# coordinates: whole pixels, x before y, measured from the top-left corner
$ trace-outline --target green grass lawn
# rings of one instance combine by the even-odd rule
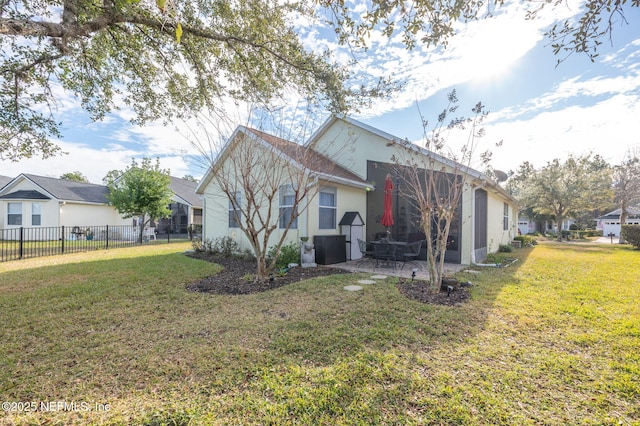
[[[409,300],[397,291],[394,278],[352,293],[342,290],[345,285],[354,284],[359,275],[331,276],[302,282],[258,295],[220,296],[186,292],[186,284],[216,272],[217,266],[182,255],[188,244],[158,245],[0,263],[0,399],[16,403],[0,411],[0,424],[269,424],[443,424],[584,425],[640,424],[640,251],[610,245],[546,243],[513,252],[520,260],[506,269],[485,269],[479,274],[462,273],[460,278],[474,282],[472,301],[457,307],[430,306]]]

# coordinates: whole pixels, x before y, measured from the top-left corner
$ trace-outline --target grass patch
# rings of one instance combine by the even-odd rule
[[[18,402],[71,401],[88,403],[88,408],[27,412],[6,411],[0,414],[0,424],[255,424],[637,424],[640,420],[640,286],[636,277],[640,262],[639,252],[610,245],[544,243],[508,254],[520,260],[508,268],[490,268],[473,275],[462,272],[461,279],[473,281],[472,301],[457,307],[424,305],[401,296],[392,278],[358,292],[346,292],[341,288],[364,276],[328,276],[261,293],[242,296],[221,296],[186,292],[186,284],[216,272],[217,266],[176,253],[189,245],[149,246],[0,264],[0,393],[4,400]]]

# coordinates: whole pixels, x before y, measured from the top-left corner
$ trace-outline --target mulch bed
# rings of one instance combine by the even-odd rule
[[[308,268],[296,267],[291,269],[284,275],[274,274],[273,280],[255,281],[251,278],[255,273],[255,260],[236,257],[225,257],[196,252],[187,254],[192,257],[216,263],[223,266],[224,270],[217,274],[203,279],[187,286],[188,291],[225,295],[239,295],[257,293],[266,291],[285,286],[289,284],[316,277],[339,274],[350,274],[352,272],[320,265],[314,268]],[[426,282],[400,279],[397,285],[400,292],[407,297],[424,303],[454,306],[466,301],[471,297],[468,288],[458,288],[448,296],[446,292],[434,293],[427,292]]]
[[[445,290],[438,293],[432,293],[428,291],[427,283],[423,281],[413,281],[401,279],[398,285],[399,291],[408,298],[428,304],[432,304],[452,306],[462,304],[470,299],[470,292],[468,287],[456,287],[449,295]]]
[[[320,265],[314,268],[307,268],[297,267],[290,269],[285,275],[275,274],[272,281],[254,281],[251,277],[255,275],[256,265],[254,260],[235,257],[212,256],[205,253],[189,253],[190,256],[223,265],[224,270],[219,273],[192,284],[187,287],[189,291],[210,293],[215,294],[236,295],[256,293],[266,291],[311,278],[329,275],[351,273],[348,271],[342,270]]]

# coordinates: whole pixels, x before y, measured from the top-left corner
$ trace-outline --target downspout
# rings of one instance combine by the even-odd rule
[[[203,193],[202,202],[203,200],[202,228],[202,241],[205,241],[206,237],[206,226],[207,208],[206,206],[207,200]]]
[[[302,220],[300,226],[301,230],[304,230],[304,235],[302,235],[310,238],[309,231],[309,213],[311,208],[310,201],[307,194],[304,199],[309,200],[305,203],[307,206],[303,216],[301,216]],[[306,190],[318,184],[319,179],[317,174],[314,174],[311,182],[306,185]]]
[[[475,238],[476,216],[475,204],[476,198],[476,191],[480,188],[476,188],[472,191],[471,208],[471,248],[471,256],[470,263],[474,265],[476,261],[475,244]]]

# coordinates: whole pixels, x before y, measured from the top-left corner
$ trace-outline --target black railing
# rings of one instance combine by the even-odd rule
[[[0,262],[54,255],[133,246],[135,245],[177,242],[198,238],[201,231],[201,225],[189,225],[186,234],[175,234],[171,233],[161,234],[152,233],[153,229],[144,231],[141,239],[139,227],[131,226],[78,226],[44,227],[0,229]]]

